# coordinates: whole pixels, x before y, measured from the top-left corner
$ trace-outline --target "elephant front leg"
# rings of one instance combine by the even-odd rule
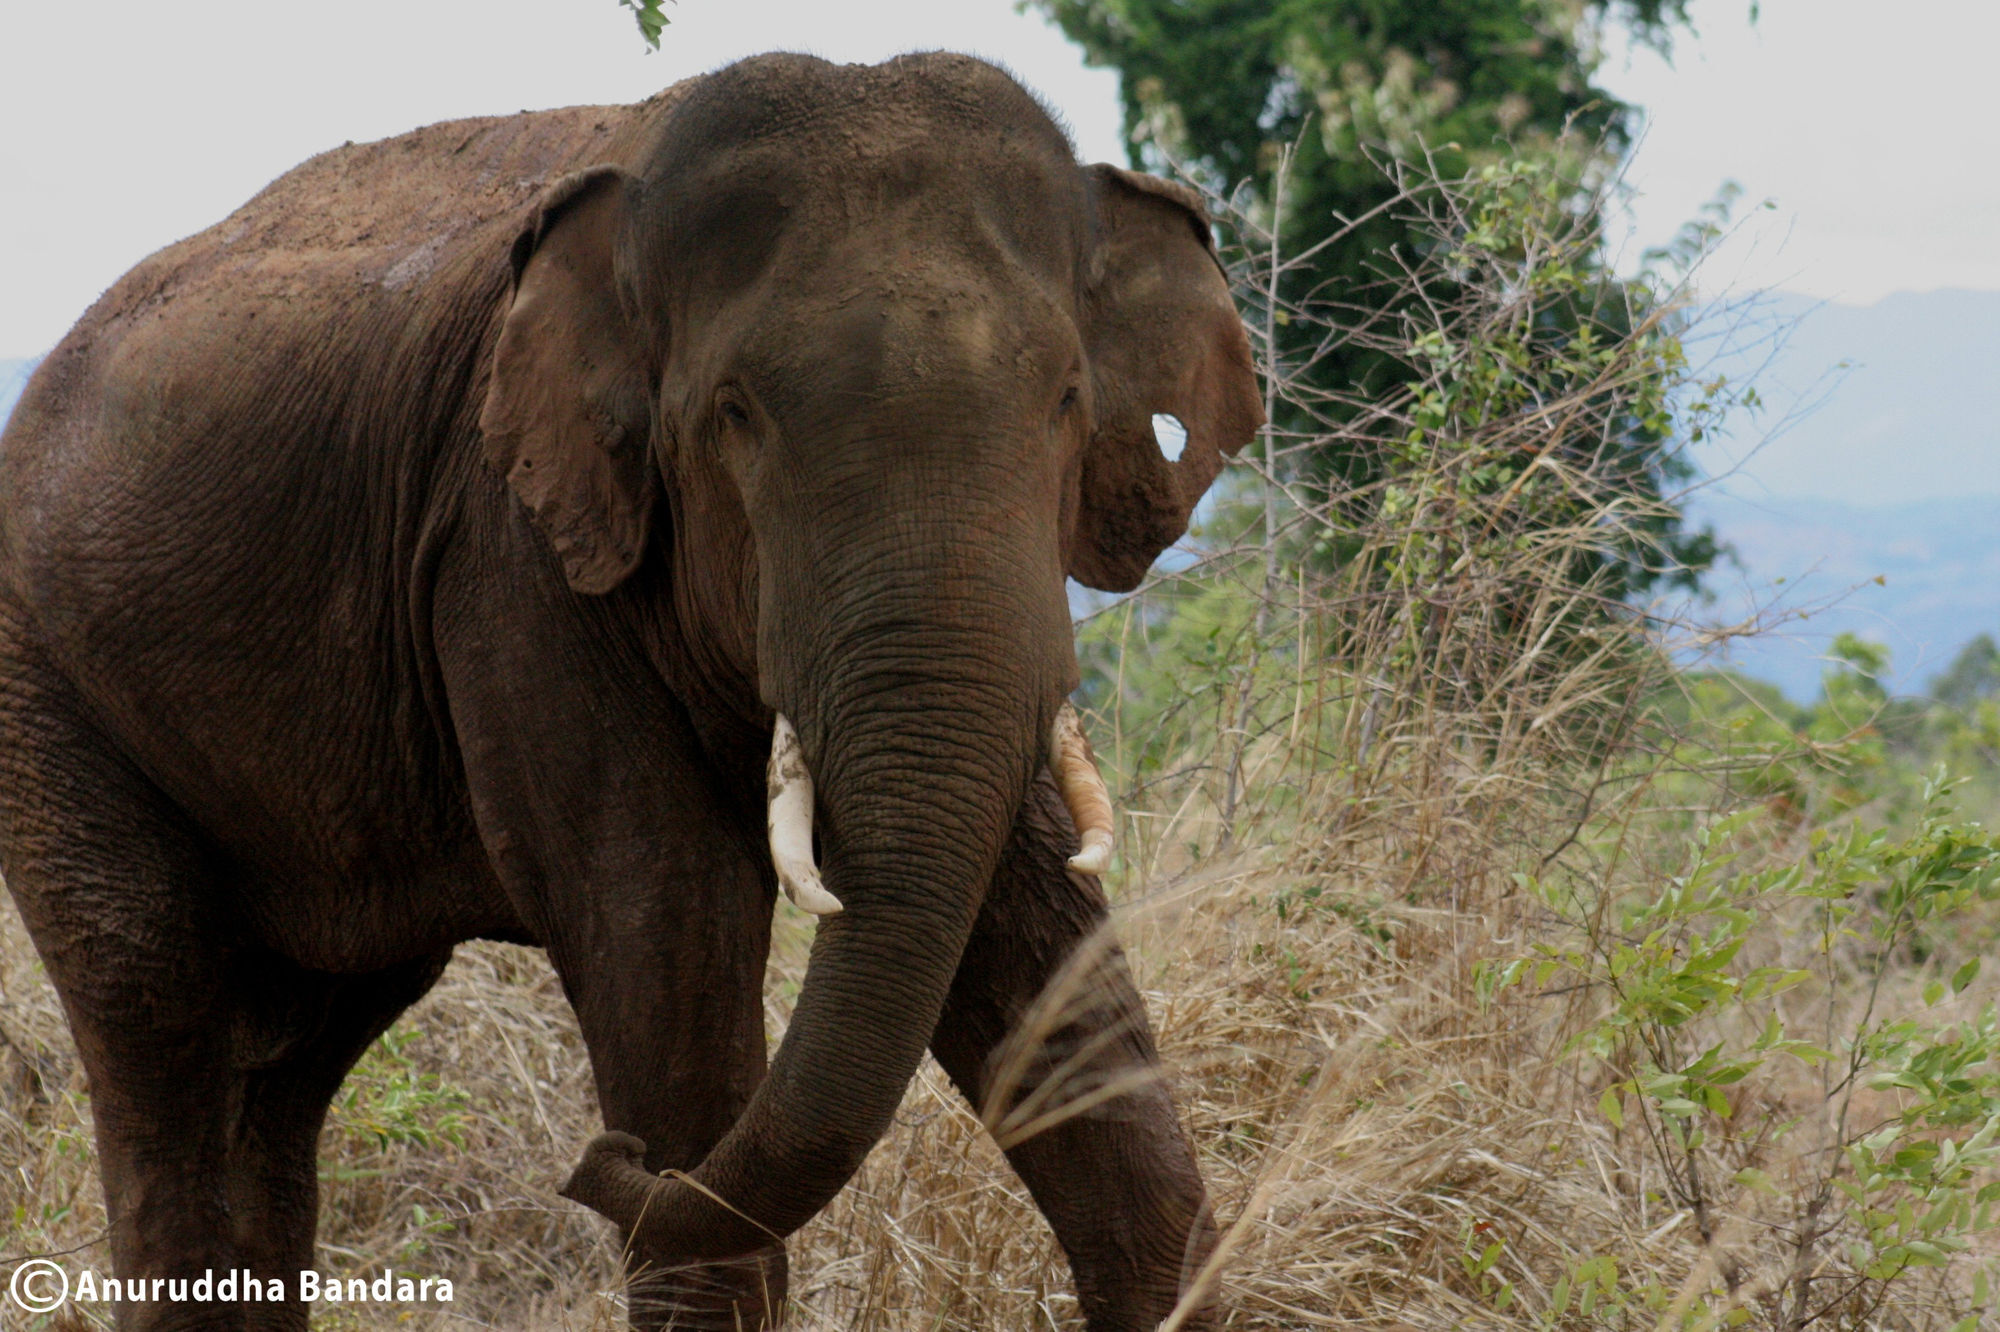
[[[479,828],[514,910],[548,952],[580,1023],[606,1129],[636,1138],[646,1171],[694,1170],[741,1114],[766,1071],[761,989],[776,890],[763,849],[762,809],[732,806],[684,711],[650,667],[638,641],[599,601],[570,596],[553,561],[541,560],[500,579],[488,575],[512,558],[499,551],[480,559],[457,554],[441,568],[438,594],[439,650]],[[786,1267],[782,1245],[723,1263],[691,1263],[687,1255],[638,1249],[629,1230],[622,1237],[633,1327],[746,1331],[777,1325],[785,1299]]]
[[[606,1131],[631,1136],[623,1143],[648,1173],[694,1170],[736,1121],[766,1073],[761,989],[775,892],[719,809],[704,809],[691,782],[678,807],[657,817],[670,834],[594,842],[597,861],[575,879],[554,913],[561,922],[547,946],[576,1013],[587,1048]],[[628,1228],[622,1235],[631,1323],[635,1329],[718,1329],[747,1332],[779,1325],[786,1295],[787,1267],[782,1242],[726,1262],[692,1262],[683,1254],[647,1251]]]
[[[587,961],[556,956],[590,1054],[606,1130],[630,1135],[648,1173],[693,1170],[739,1116],[765,1072],[760,981],[769,940],[770,896],[746,868],[709,874],[660,907],[650,926],[600,941]],[[779,1325],[789,1276],[782,1242],[726,1263],[700,1263],[636,1248],[630,1232],[623,1234],[631,1324],[635,1329],[721,1329],[748,1332]]]
[[[1069,873],[1063,863],[1076,841],[1052,780],[1044,773],[1029,794],[984,904],[932,1044],[934,1054],[994,1133],[1057,1235],[1072,1267],[1082,1308],[1092,1332],[1150,1332],[1175,1308],[1216,1243],[1215,1227],[1191,1147],[1177,1116],[1139,995],[1108,931],[1106,906],[1094,880]],[[1182,1326],[1210,1328],[1213,1311],[1204,1304]]]

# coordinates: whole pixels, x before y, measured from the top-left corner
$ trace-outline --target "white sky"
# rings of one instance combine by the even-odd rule
[[[2000,118],[1995,118],[1994,55],[2000,48],[2000,3],[1990,0],[1763,0],[1761,20],[1748,24],[1749,0],[1696,0],[1691,9],[1700,36],[1679,40],[1671,64],[1648,52],[1613,55],[1600,80],[1610,91],[1649,110],[1647,132],[1627,177],[1643,194],[1636,208],[1639,243],[1657,244],[1730,178],[1745,188],[1736,213],[1746,223],[1706,270],[1704,288],[1784,289],[1848,304],[1869,305],[1891,292],[1945,288],[2000,289]]]
[[[292,165],[345,140],[375,139],[444,119],[581,103],[628,102],[738,57],[772,49],[809,50],[833,59],[874,61],[912,49],[951,48],[998,59],[1063,110],[1086,160],[1123,160],[1115,73],[1083,69],[1079,53],[1039,17],[1015,14],[1011,0],[685,0],[665,7],[672,21],[657,53],[647,54],[629,13],[610,0],[350,0],[308,5],[286,0],[181,0],[173,5],[124,0],[7,0],[0,7],[0,358],[38,354],[53,344],[102,290],[144,255],[216,221]]]
[[[219,218],[298,160],[344,140],[380,137],[444,118],[580,102],[633,100],[687,75],[754,51],[786,46],[855,61],[936,45],[1000,58],[1065,111],[1087,159],[1121,159],[1114,74],[1088,70],[1056,32],[1002,0],[680,0],[658,54],[646,55],[627,14],[610,0],[360,0],[314,5],[271,0],[93,1],[7,0],[0,25],[0,358],[47,349],[100,291],[140,257]],[[1743,184],[1746,204],[1776,200],[1725,254],[1714,278],[1867,303],[1890,291],[1955,286],[2000,289],[2000,173],[1994,172],[1991,53],[2000,49],[2000,5],[1987,0],[1766,0],[1758,29],[1746,25],[1747,0],[1696,0],[1702,38],[1683,41],[1673,67],[1646,53],[1615,57],[1606,73],[1612,89],[1653,113],[1631,177],[1643,192],[1636,219],[1639,244],[1664,239],[1729,177]]]

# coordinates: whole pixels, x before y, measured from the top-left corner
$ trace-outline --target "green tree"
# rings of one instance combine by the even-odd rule
[[[1965,644],[1945,671],[1932,681],[1930,692],[1937,702],[1955,710],[1970,713],[1981,703],[2000,696],[2000,647],[1991,635],[1981,633]]]
[[[1547,161],[1556,175],[1555,206],[1587,196],[1630,147],[1632,109],[1594,85],[1606,23],[1619,23],[1662,50],[1686,21],[1686,0],[1119,0],[1030,0],[1097,64],[1118,69],[1133,164],[1158,171],[1180,168],[1223,195],[1247,186],[1249,210],[1275,222],[1281,253],[1316,255],[1286,275],[1278,303],[1292,312],[1317,307],[1336,323],[1357,306],[1379,316],[1385,302],[1452,298],[1448,276],[1432,273],[1432,292],[1413,296],[1401,275],[1439,243],[1422,218],[1398,206],[1397,164],[1446,180],[1525,157]],[[1420,377],[1409,356],[1374,339],[1328,339],[1323,321],[1280,318],[1277,353],[1329,403],[1379,400]],[[1543,343],[1617,341],[1659,314],[1654,292],[1615,281],[1592,253],[1584,272],[1529,319]],[[1652,501],[1688,474],[1658,422],[1635,421],[1623,432],[1578,443],[1600,462],[1624,468],[1641,500]],[[1655,548],[1642,559],[1622,551],[1634,591],[1665,579],[1688,585],[1717,553],[1712,534],[1686,532],[1671,512],[1637,537]],[[1335,443],[1294,459],[1293,474],[1350,488],[1379,480],[1383,460]],[[1278,160],[1290,148],[1282,215],[1272,219],[1272,186]],[[1280,419],[1280,429],[1303,438],[1311,423]]]
[[[1653,45],[1664,47],[1685,16],[1685,0],[1435,0],[1419,5],[1390,0],[1031,0],[1098,64],[1117,68],[1135,164],[1160,168],[1173,159],[1206,168],[1224,185],[1268,176],[1277,147],[1299,141],[1297,215],[1309,233],[1335,212],[1357,218],[1387,197],[1388,186],[1362,150],[1375,148],[1412,158],[1428,145],[1454,175],[1501,140],[1549,139],[1573,122],[1594,133],[1614,152],[1624,149],[1628,107],[1591,84],[1599,60],[1596,39],[1608,11]]]

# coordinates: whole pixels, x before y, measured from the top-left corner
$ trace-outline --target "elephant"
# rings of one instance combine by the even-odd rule
[[[1112,165],[1083,166],[1053,116],[1005,71],[963,55],[927,52],[862,67],[779,53],[724,66],[638,103],[465,120],[327,152],[290,171],[218,225],[152,255],[106,291],[36,372],[0,444],[0,869],[64,1007],[90,1087],[113,1266],[127,1280],[241,1270],[284,1281],[274,1304],[123,1303],[120,1329],[306,1327],[292,1274],[313,1265],[318,1133],[347,1070],[473,938],[543,948],[581,1027],[604,1123],[563,1188],[617,1225],[627,1246],[635,1327],[774,1327],[785,1314],[786,1238],[841,1190],[886,1128],[927,1049],[973,1105],[1017,1106],[1057,1076],[1116,1091],[1005,1151],[1064,1250],[1091,1330],[1154,1328],[1186,1294],[1195,1327],[1216,1314],[1189,1282],[1217,1242],[1211,1208],[1128,967],[1114,947],[1095,956],[1089,994],[1009,1087],[995,1084],[998,1055],[1048,983],[1105,924],[1109,807],[1067,700],[1080,683],[1065,582],[1133,589],[1264,415],[1251,349],[1195,191]],[[759,993],[780,889],[816,913],[809,964],[788,1029],[767,1053]],[[1188,432],[1171,462],[1151,430],[1163,413]]]

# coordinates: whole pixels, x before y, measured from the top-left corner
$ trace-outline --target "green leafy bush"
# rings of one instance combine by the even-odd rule
[[[330,1122],[342,1133],[381,1150],[401,1143],[425,1148],[438,1143],[463,1147],[470,1095],[438,1073],[420,1071],[408,1048],[424,1034],[414,1026],[400,1025],[391,1029],[367,1052],[350,1073],[329,1111]]]
[[[1875,1311],[1892,1308],[1913,1275],[1944,1268],[2000,1225],[2000,1016],[1991,1002],[1967,1002],[2000,890],[2000,842],[1982,828],[1954,820],[1945,784],[1925,789],[1913,830],[1900,835],[1859,822],[1814,830],[1797,856],[1773,851],[1766,810],[1748,808],[1703,827],[1680,874],[1614,895],[1592,880],[1522,878],[1549,925],[1531,954],[1481,968],[1483,998],[1523,984],[1544,995],[1589,995],[1591,1006],[1567,1045],[1598,1069],[1598,1109],[1617,1131],[1636,1135],[1657,1158],[1711,1273],[1672,1302],[1670,1326],[1864,1326]],[[1612,1286],[1603,1295],[1648,1308],[1659,1301]],[[1976,1328],[1987,1290],[1983,1275],[1966,1323]]]

